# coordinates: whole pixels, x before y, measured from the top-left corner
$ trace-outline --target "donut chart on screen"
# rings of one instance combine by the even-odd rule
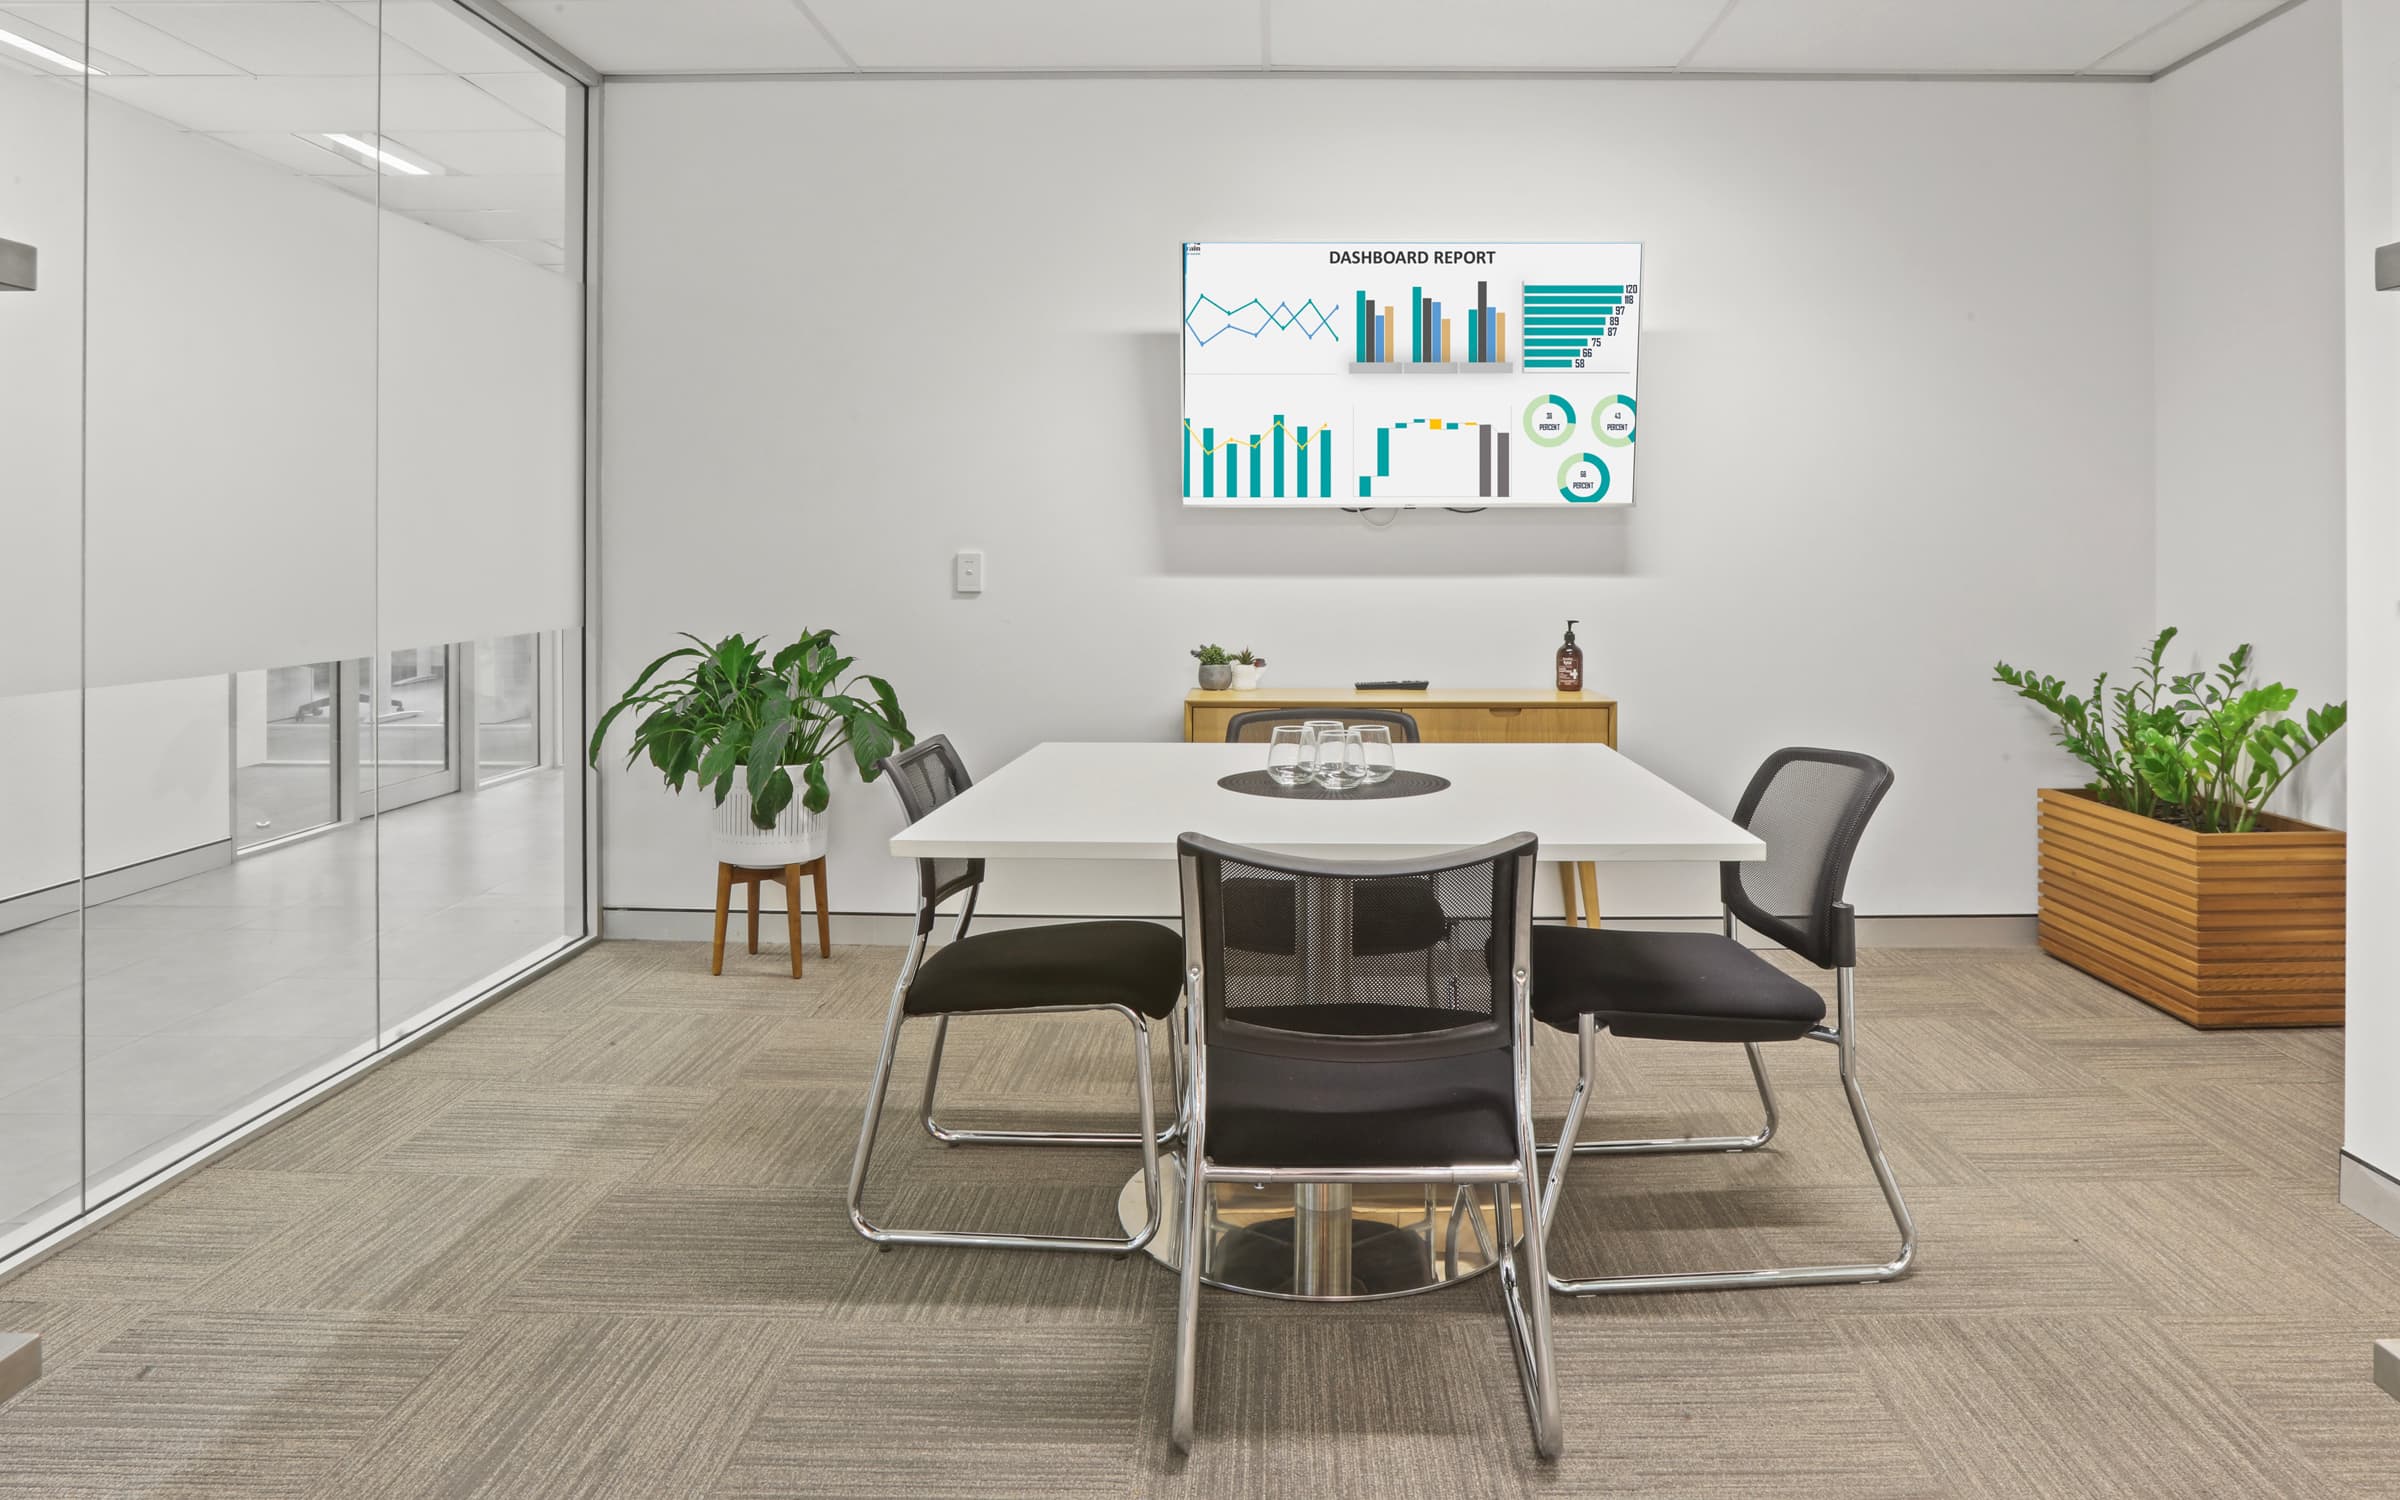
[[[1595,454],[1585,452],[1570,457],[1560,466],[1557,477],[1560,496],[1570,503],[1586,504],[1602,502],[1608,494],[1611,486],[1611,473],[1606,460]]]

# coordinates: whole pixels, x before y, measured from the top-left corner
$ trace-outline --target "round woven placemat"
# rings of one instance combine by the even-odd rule
[[[1385,781],[1365,783],[1346,790],[1332,790],[1311,781],[1289,786],[1278,783],[1263,770],[1251,770],[1221,777],[1217,783],[1221,788],[1243,794],[1294,800],[1358,801],[1421,796],[1444,790],[1452,784],[1440,775],[1397,769]]]

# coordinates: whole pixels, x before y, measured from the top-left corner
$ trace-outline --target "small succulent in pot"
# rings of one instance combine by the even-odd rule
[[[1246,648],[1234,654],[1231,660],[1231,686],[1235,691],[1255,690],[1259,685],[1261,674],[1266,665],[1266,659]]]
[[[1192,650],[1190,654],[1199,662],[1198,682],[1201,689],[1209,691],[1224,691],[1232,682],[1232,658],[1221,646],[1206,644]]]

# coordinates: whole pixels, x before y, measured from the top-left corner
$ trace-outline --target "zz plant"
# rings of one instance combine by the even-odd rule
[[[620,714],[638,710],[627,766],[646,756],[677,792],[694,778],[722,805],[740,775],[750,795],[752,823],[769,830],[797,794],[807,812],[824,812],[830,798],[824,763],[847,746],[865,780],[875,779],[879,759],[915,742],[890,683],[862,672],[843,680],[855,661],[834,645],[836,632],[823,630],[806,634],[768,656],[764,638],[747,639],[737,633],[713,645],[697,638],[651,662],[600,719],[589,742],[589,760],[597,767],[603,741]],[[800,767],[806,791],[796,789],[787,765]],[[676,661],[689,663],[676,677],[657,675]]]
[[[2171,675],[2164,670],[2165,653],[2179,631],[2171,626],[2157,634],[2126,685],[2110,692],[2106,671],[2097,676],[2087,697],[2069,692],[2064,681],[1997,663],[1994,679],[2055,717],[2059,744],[2096,773],[2088,789],[2108,805],[2209,833],[2253,831],[2265,804],[2298,766],[2346,723],[2347,702],[2310,709],[2298,720],[2286,716],[2298,694],[2282,684],[2251,685],[2251,645],[2243,644],[2213,670]]]

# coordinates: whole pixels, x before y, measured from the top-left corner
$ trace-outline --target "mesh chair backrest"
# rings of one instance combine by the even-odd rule
[[[889,777],[911,825],[966,790],[972,783],[963,761],[944,735],[922,738],[912,747],[879,760],[879,769]],[[920,931],[930,928],[932,908],[953,894],[979,884],[985,871],[981,859],[918,859],[922,911],[919,918]]]
[[[1753,777],[1737,808],[1734,820],[1765,841],[1765,860],[1721,864],[1721,898],[1740,920],[1821,968],[1848,966],[1855,961],[1854,921],[1842,898],[1852,859],[1868,822],[1894,779],[1888,766],[1869,755],[1825,749],[1787,748],[1773,753]]]
[[[1401,710],[1357,708],[1320,708],[1295,707],[1247,711],[1234,716],[1227,724],[1226,742],[1263,742],[1269,739],[1271,729],[1283,725],[1299,725],[1311,720],[1335,719],[1351,727],[1368,724],[1390,726],[1394,740],[1411,743],[1420,742],[1419,728],[1413,716]]]
[[[1187,833],[1178,841],[1185,868],[1187,943],[1202,970],[1202,1019],[1206,1043],[1254,1053],[1324,1060],[1362,1060],[1455,1055],[1509,1047],[1513,1037],[1513,973],[1528,962],[1529,885],[1536,840],[1528,833],[1472,849],[1401,861],[1316,861],[1280,856]]]

